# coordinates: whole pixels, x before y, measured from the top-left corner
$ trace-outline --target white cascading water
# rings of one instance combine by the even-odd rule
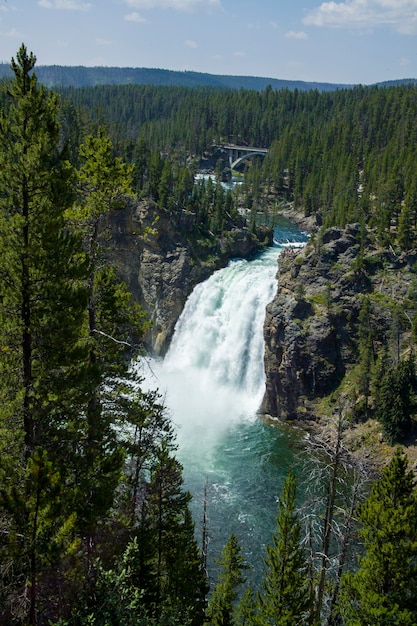
[[[238,420],[254,419],[264,391],[264,354],[263,326],[266,306],[272,299],[276,290],[277,257],[281,248],[270,248],[253,261],[239,260],[231,261],[227,267],[216,272],[207,280],[196,287],[190,296],[178,321],[170,348],[164,360],[151,364],[158,385],[178,429],[179,456],[182,461],[209,455],[212,446],[222,433]]]

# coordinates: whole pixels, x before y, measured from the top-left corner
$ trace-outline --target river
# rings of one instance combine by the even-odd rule
[[[177,324],[170,348],[164,360],[152,361],[151,366],[153,382],[164,396],[177,431],[178,457],[184,468],[185,487],[193,494],[192,508],[198,534],[202,533],[204,491],[207,484],[207,528],[209,537],[208,554],[209,575],[213,578],[216,572],[214,563],[232,530],[240,540],[246,560],[253,567],[247,574],[249,581],[256,586],[263,568],[264,548],[274,530],[278,496],[289,467],[299,464],[300,451],[304,449],[304,434],[289,427],[266,424],[257,414],[265,388],[263,327],[266,305],[272,300],[277,288],[276,276],[279,254],[288,243],[306,241],[306,235],[287,222],[281,221],[275,228],[275,241],[282,242],[264,251],[252,260],[233,259],[227,267],[218,271],[194,289]]]

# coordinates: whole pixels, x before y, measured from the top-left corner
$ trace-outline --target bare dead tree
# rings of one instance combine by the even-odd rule
[[[311,445],[315,454],[309,455],[308,463],[301,486],[306,494],[305,503],[299,512],[306,529],[304,542],[309,553],[311,584],[314,594],[314,619],[319,623],[334,626],[341,577],[347,562],[356,520],[355,515],[357,504],[365,495],[368,478],[365,464],[352,459],[343,443],[343,439],[347,424],[346,410],[342,407],[334,414],[334,419],[322,434],[311,439]]]

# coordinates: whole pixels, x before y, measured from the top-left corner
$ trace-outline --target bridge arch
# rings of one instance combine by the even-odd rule
[[[265,155],[266,154],[258,151],[256,152],[250,152],[239,157],[235,160],[233,162],[232,159],[229,155],[230,170],[237,169],[237,168],[242,162],[254,156],[259,156],[264,157]]]
[[[224,144],[219,147],[227,151],[228,152],[229,162],[231,170],[235,169],[244,161],[252,157],[256,156],[260,156],[264,157],[270,150],[266,148],[261,148],[237,145],[235,144]]]

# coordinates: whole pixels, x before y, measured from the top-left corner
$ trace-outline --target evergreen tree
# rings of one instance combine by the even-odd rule
[[[312,606],[307,561],[305,551],[301,544],[301,525],[295,510],[296,502],[296,480],[294,475],[291,471],[286,478],[278,504],[278,515],[276,521],[276,531],[273,536],[273,544],[267,547],[267,555],[265,559],[266,571],[261,592],[258,599],[258,608],[255,623],[260,626],[283,626],[306,625],[311,623],[310,615]]]
[[[414,486],[414,478],[412,472],[408,470],[406,456],[397,448],[390,463],[384,470],[381,477],[374,485],[368,498],[358,509],[359,520],[362,526],[359,533],[364,542],[365,555],[358,557],[359,567],[356,573],[349,572],[343,576],[340,601],[340,611],[347,626],[364,626],[370,624],[377,626],[386,626],[397,624],[404,626],[411,626],[417,623],[417,607],[416,603],[417,591],[417,496]]]
[[[412,210],[409,204],[405,203],[402,207],[398,222],[398,229],[397,234],[398,242],[400,246],[403,250],[409,250],[413,240],[412,219]]]
[[[72,444],[71,430],[68,424],[74,416],[79,395],[77,387],[81,365],[87,354],[80,342],[86,298],[83,282],[86,276],[86,267],[80,254],[80,241],[67,230],[64,213],[72,201],[73,176],[61,145],[57,97],[38,85],[34,69],[36,58],[22,45],[12,65],[14,76],[8,87],[8,101],[0,121],[0,246],[3,269],[0,273],[0,336],[2,357],[0,361],[0,428],[3,435],[0,445],[2,524],[0,546],[3,562],[1,573],[4,585],[3,608],[10,619],[35,625],[41,608],[40,599],[47,585],[52,600],[57,592],[57,585],[51,574],[65,555],[65,549],[56,549],[64,540],[74,520],[70,494],[59,489],[59,471],[69,457]]]
[[[0,507],[12,517],[16,526],[8,526],[4,550],[0,551],[2,566],[2,584],[0,618],[6,623],[20,623],[20,618],[24,623],[37,624],[41,616],[49,613],[51,605],[58,601],[55,579],[62,574],[62,566],[68,558],[73,558],[79,548],[78,540],[74,535],[75,513],[69,515],[66,511],[66,495],[62,478],[48,458],[46,451],[37,449],[28,460],[25,481],[26,492],[20,492],[15,484],[11,485],[4,484],[0,488]],[[7,570],[8,566],[12,568],[13,576]]]
[[[188,505],[191,499],[191,494],[183,489],[182,467],[171,453],[168,446],[163,445],[158,453],[156,463],[152,470],[149,486],[149,515],[148,519],[153,528],[155,550],[154,557],[155,585],[155,594],[156,606],[160,607],[168,602],[186,608],[194,607],[200,612],[205,592],[205,581],[204,576],[200,571],[200,559],[198,553],[191,550],[194,543],[194,529],[190,522]],[[180,569],[179,564],[178,541],[184,549],[185,542],[190,542],[189,552],[190,560],[185,559]],[[177,592],[182,586],[182,594]]]
[[[190,493],[184,490],[181,464],[174,458],[169,442],[162,442],[151,469],[149,483],[147,487],[147,500],[139,523],[138,534],[141,553],[140,560],[143,565],[141,585],[145,592],[145,601],[157,617],[169,606],[181,612],[184,617],[190,618],[194,626],[200,626],[205,606],[206,578],[201,566],[201,560],[194,537],[194,528],[189,511]]]
[[[85,306],[85,290],[79,289],[79,284],[86,275],[86,267],[80,258],[79,241],[67,230],[64,213],[72,201],[73,176],[60,147],[57,97],[38,85],[33,69],[36,59],[22,46],[12,66],[15,77],[8,89],[10,104],[0,123],[1,148],[0,153],[0,200],[1,212],[0,245],[3,261],[3,269],[0,275],[1,301],[0,311],[2,352],[0,383],[3,415],[13,433],[20,429],[24,436],[24,455],[27,459],[38,445],[50,445],[53,428],[59,428],[72,404],[74,387],[62,382],[70,378],[74,369],[74,359],[81,356],[78,343]]]
[[[372,325],[370,298],[366,295],[363,299],[358,320],[358,342],[359,364],[359,372],[358,389],[359,393],[364,399],[364,404],[363,409],[365,419],[368,415],[368,410],[370,391],[374,361],[374,333]]]
[[[87,300],[86,328],[88,353],[85,375],[80,385],[84,392],[83,401],[79,408],[80,418],[75,426],[79,443],[74,460],[77,518],[78,531],[85,537],[90,557],[94,550],[97,522],[110,510],[121,475],[124,451],[118,443],[113,423],[118,418],[113,399],[118,385],[114,377],[127,375],[127,354],[131,347],[128,341],[130,331],[135,327],[139,335],[145,329],[143,313],[136,307],[131,305],[131,296],[124,285],[117,279],[114,269],[106,264],[107,222],[110,211],[124,208],[127,196],[131,194],[132,168],[127,166],[118,158],[114,157],[112,143],[103,130],[99,129],[97,136],[89,135],[79,149],[80,166],[77,175],[77,197],[73,207],[67,214],[75,231],[82,234],[88,267],[88,275],[86,280]]]
[[[158,201],[161,207],[167,210],[171,209],[173,204],[172,197],[173,178],[172,165],[170,160],[166,158],[163,162],[162,170],[160,176],[158,187]]]
[[[390,443],[395,443],[400,441],[411,432],[412,424],[412,417],[415,411],[416,405],[416,393],[417,385],[414,360],[413,356],[410,355],[405,359],[400,360],[397,365],[392,365],[385,371],[377,385],[377,391],[375,399],[375,417],[383,424],[384,434]]]
[[[232,533],[224,547],[221,555],[217,562],[222,568],[219,574],[217,583],[214,589],[207,608],[207,617],[208,621],[211,626],[233,626],[235,623],[234,617],[235,605],[237,598],[237,587],[245,582],[242,572],[246,568],[240,545],[236,536]]]

